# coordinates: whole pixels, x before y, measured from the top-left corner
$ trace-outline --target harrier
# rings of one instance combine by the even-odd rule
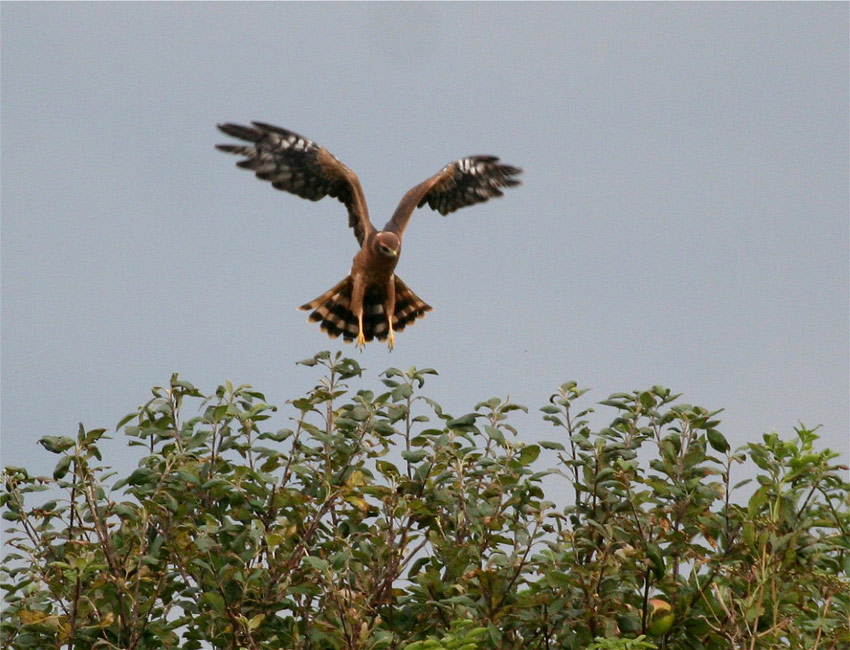
[[[376,230],[369,218],[366,202],[358,177],[329,151],[310,140],[288,130],[260,122],[252,122],[252,127],[226,123],[217,125],[221,131],[249,144],[221,144],[216,146],[220,151],[245,156],[236,165],[254,172],[258,178],[271,182],[273,187],[315,201],[327,196],[335,197],[346,206],[351,227],[361,248],[354,258],[350,275],[317,298],[301,306],[301,310],[312,310],[308,320],[315,322],[332,338],[342,335],[346,343],[355,340],[359,348],[375,338],[388,341],[389,349],[394,348],[394,334],[432,309],[406,286],[394,273],[400,254],[404,230],[414,210],[426,204],[444,216],[460,208],[503,195],[501,188],[516,186],[521,182],[515,178],[523,170],[500,163],[499,158],[487,155],[469,156],[448,164],[438,173],[411,189],[404,195],[390,220],[381,231]]]

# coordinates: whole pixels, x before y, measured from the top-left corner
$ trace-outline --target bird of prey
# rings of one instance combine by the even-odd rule
[[[327,196],[335,197],[346,206],[351,227],[360,246],[348,276],[323,294],[299,308],[311,312],[309,320],[317,323],[332,339],[341,335],[347,343],[355,339],[358,349],[373,339],[387,340],[390,350],[394,347],[394,334],[432,309],[412,291],[394,273],[400,254],[404,230],[414,210],[426,204],[444,216],[463,207],[503,195],[502,188],[518,185],[521,169],[501,164],[496,156],[482,155],[466,157],[450,163],[433,176],[409,190],[403,197],[391,218],[382,231],[377,231],[370,220],[362,188],[357,176],[325,148],[291,131],[261,122],[251,122],[252,126],[225,123],[217,125],[221,131],[248,144],[216,144],[219,150],[245,157],[236,165],[254,172],[258,178],[272,183],[272,187],[315,201]]]

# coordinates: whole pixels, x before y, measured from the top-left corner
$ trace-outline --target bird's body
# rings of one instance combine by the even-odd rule
[[[464,158],[445,166],[440,172],[406,192],[384,230],[376,230],[369,219],[365,199],[357,176],[328,151],[305,138],[285,129],[253,121],[253,128],[229,123],[217,125],[222,132],[251,143],[247,145],[216,145],[220,150],[246,156],[237,165],[254,171],[258,178],[271,182],[274,187],[311,200],[318,200],[328,195],[337,198],[348,207],[349,222],[361,247],[354,257],[350,274],[330,290],[299,308],[312,311],[308,320],[320,323],[320,328],[333,338],[341,335],[347,341],[355,340],[359,347],[374,339],[388,340],[390,350],[394,345],[394,334],[432,309],[405,285],[394,273],[400,256],[404,229],[415,208],[426,204],[445,215],[459,208],[502,195],[501,188],[520,184],[514,177],[522,171],[517,168],[498,164],[498,158],[491,156],[475,156]]]
[[[353,261],[351,271],[347,277],[322,295],[299,308],[303,310],[312,310],[308,320],[320,323],[323,330],[333,337],[341,335],[347,340],[355,340],[361,345],[376,338],[380,340],[388,340],[391,349],[394,345],[394,332],[400,331],[432,308],[412,292],[394,273],[400,254],[400,241],[397,247],[390,248],[395,254],[391,255],[381,250],[382,240],[399,240],[394,234],[381,231],[368,236]],[[387,314],[392,314],[393,318],[387,318]]]

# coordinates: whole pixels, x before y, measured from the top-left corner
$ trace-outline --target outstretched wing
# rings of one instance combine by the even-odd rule
[[[279,127],[259,122],[252,122],[253,127],[227,123],[217,125],[222,132],[250,143],[246,145],[220,144],[215,147],[222,151],[245,156],[236,166],[254,171],[258,178],[271,182],[274,187],[314,201],[330,196],[339,199],[348,208],[349,226],[353,228],[358,242],[362,245],[364,239],[374,228],[369,220],[367,207],[358,177],[326,149],[295,133]]]
[[[514,177],[523,171],[519,168],[500,164],[499,157],[480,155],[463,158],[447,165],[437,174],[408,191],[402,199],[385,229],[401,235],[414,210],[426,203],[434,210],[446,215],[460,208],[503,195],[502,188],[519,185],[520,181]]]

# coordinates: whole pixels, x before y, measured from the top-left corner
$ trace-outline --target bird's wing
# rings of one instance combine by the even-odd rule
[[[315,201],[327,196],[335,197],[347,207],[349,218],[349,226],[353,228],[358,242],[362,245],[365,238],[374,228],[369,219],[366,203],[358,177],[353,172],[326,149],[295,133],[279,127],[259,122],[252,122],[252,126],[244,126],[230,123],[219,124],[218,128],[226,134],[245,141],[250,144],[216,144],[218,150],[246,157],[235,164],[240,167],[254,171],[258,178],[271,182],[273,187]]]
[[[480,155],[460,159],[447,165],[438,173],[410,190],[405,194],[385,228],[401,236],[414,210],[426,203],[434,210],[446,215],[460,208],[503,195],[502,188],[519,185],[520,181],[514,177],[523,171],[519,168],[500,164],[499,158],[494,156]]]

